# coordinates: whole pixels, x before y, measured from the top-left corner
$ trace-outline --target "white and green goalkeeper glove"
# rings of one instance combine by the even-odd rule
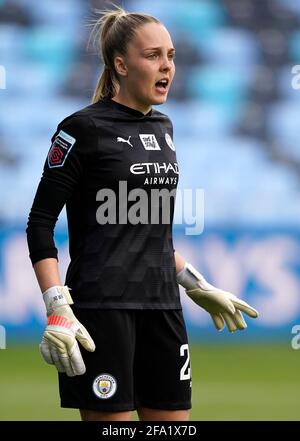
[[[226,324],[230,332],[246,329],[247,325],[240,311],[245,313],[252,318],[258,318],[258,312],[243,300],[241,300],[231,293],[217,288],[207,282],[201,274],[189,263],[185,263],[184,268],[178,272],[176,278],[178,283],[184,287],[188,296],[197,304],[204,309],[210,314],[217,329],[222,330],[226,322]]]
[[[81,375],[85,373],[86,369],[77,340],[78,340],[87,351],[93,352],[95,349],[95,345],[91,337],[85,327],[78,321],[69,305],[73,303],[68,287],[64,286],[54,286],[43,292],[43,298],[47,309],[48,323],[44,333],[40,347],[40,351],[43,358],[48,364],[54,364],[59,372],[64,372],[69,376]]]

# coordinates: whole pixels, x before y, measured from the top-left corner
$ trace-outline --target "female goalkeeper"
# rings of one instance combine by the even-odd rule
[[[169,117],[151,107],[165,103],[175,72],[174,59],[175,50],[167,29],[155,17],[137,13],[128,13],[120,8],[103,14],[97,24],[100,49],[104,64],[104,69],[94,92],[92,104],[65,118],[55,132],[29,217],[27,233],[30,256],[46,307],[48,320],[40,348],[43,357],[47,363],[55,365],[59,373],[61,407],[79,408],[82,420],[130,420],[133,409],[137,410],[140,420],[188,420],[191,406],[191,374],[187,336],[181,307],[178,282],[186,289],[187,295],[210,313],[217,328],[222,329],[226,323],[230,331],[246,328],[240,310],[255,318],[258,312],[233,295],[213,287],[173,249],[172,230],[174,198],[178,174],[172,124]],[[70,263],[64,284],[60,280],[57,253],[53,236],[56,221],[65,203],[68,221]],[[168,221],[160,213],[167,204],[161,199],[150,199],[156,190],[170,195]]]

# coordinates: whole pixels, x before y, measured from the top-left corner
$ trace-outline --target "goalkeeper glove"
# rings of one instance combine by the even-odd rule
[[[182,285],[186,290],[187,295],[197,304],[206,310],[210,314],[217,329],[222,330],[226,322],[226,324],[230,332],[234,332],[238,329],[241,330],[245,329],[247,325],[240,311],[241,311],[253,318],[258,318],[258,312],[244,301],[239,299],[231,293],[217,288],[208,283],[200,273],[189,263],[185,263],[184,268],[178,272],[176,278],[178,283]]]
[[[43,358],[48,364],[54,364],[59,372],[65,372],[68,376],[72,376],[84,374],[86,370],[76,338],[85,349],[91,352],[95,351],[95,345],[88,332],[82,324],[78,321],[69,305],[74,303],[73,302],[67,286],[54,286],[43,292],[43,298],[47,309],[48,323],[44,333],[40,347],[40,351]]]

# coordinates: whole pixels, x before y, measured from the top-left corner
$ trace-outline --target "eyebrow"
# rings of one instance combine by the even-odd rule
[[[142,51],[153,50],[160,50],[163,48],[159,47],[149,47],[151,48],[146,48]],[[171,48],[167,50],[169,51],[167,52],[175,52],[175,48]]]

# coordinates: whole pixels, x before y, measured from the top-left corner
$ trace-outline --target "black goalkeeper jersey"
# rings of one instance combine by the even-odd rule
[[[145,115],[139,111],[118,103],[106,97],[94,104],[90,105],[66,118],[59,124],[54,135],[30,214],[26,232],[32,264],[46,258],[57,258],[57,249],[54,242],[54,226],[65,203],[68,223],[70,260],[65,283],[71,290],[72,299],[78,307],[148,309],[181,309],[178,284],[176,278],[174,251],[172,239],[172,227],[175,197],[153,199],[153,194],[174,195],[178,181],[178,168],[173,140],[172,123],[166,115],[154,109]],[[162,214],[165,207],[168,218]]]

